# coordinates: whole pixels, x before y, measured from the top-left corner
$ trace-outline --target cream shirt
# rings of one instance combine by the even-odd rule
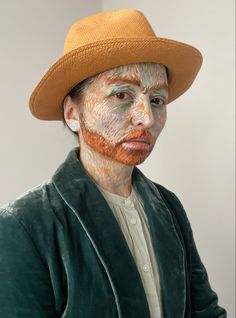
[[[140,199],[133,189],[129,197],[127,198],[108,192],[98,186],[100,191],[104,197],[112,211],[123,233],[133,257],[139,271],[148,302],[151,318],[161,318],[162,316],[159,277],[158,269],[152,245],[147,217],[144,211],[143,205]]]

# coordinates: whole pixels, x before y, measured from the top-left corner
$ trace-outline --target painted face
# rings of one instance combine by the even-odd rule
[[[166,121],[166,107],[168,96],[168,87],[166,71],[163,65],[152,63],[142,63],[138,64],[126,65],[99,74],[95,80],[89,87],[84,96],[79,108],[81,129],[80,134],[80,138],[94,150],[105,156],[113,159],[127,165],[136,165],[142,163],[150,154],[158,137],[164,126]]]

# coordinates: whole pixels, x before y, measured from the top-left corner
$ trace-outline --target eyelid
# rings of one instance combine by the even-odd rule
[[[109,95],[110,96],[115,96],[117,94],[122,93],[126,94],[131,98],[133,97],[134,93],[132,90],[125,88],[127,89],[123,88],[119,87],[119,88],[112,89]]]
[[[157,98],[161,99],[166,105],[168,101],[168,96],[164,96],[160,94],[155,94],[155,95],[150,97],[151,100]]]
[[[168,93],[161,93],[160,91],[156,91],[152,93],[151,92],[151,96],[155,96],[156,98],[156,96],[164,98],[167,98],[168,97]]]
[[[117,85],[111,88],[110,92],[112,93],[110,94],[120,92],[124,92],[125,90],[129,91],[133,93],[136,91],[130,87],[130,84],[122,84],[118,86]]]

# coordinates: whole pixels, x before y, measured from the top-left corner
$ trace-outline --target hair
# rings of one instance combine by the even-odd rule
[[[65,98],[68,96],[70,96],[73,101],[77,102],[81,101],[82,97],[83,97],[85,92],[88,88],[94,81],[96,77],[97,76],[91,76],[93,77],[89,77],[80,82],[69,91]],[[64,102],[63,100],[62,109],[62,116],[64,127],[68,127],[65,118],[64,108],[63,106]],[[77,136],[77,133],[70,130],[71,132]]]

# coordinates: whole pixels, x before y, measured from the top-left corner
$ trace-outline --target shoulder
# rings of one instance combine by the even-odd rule
[[[35,187],[30,189],[19,196],[14,200],[8,203],[1,207],[0,208],[1,213],[6,214],[13,217],[20,217],[30,212],[33,213],[40,207],[41,208],[45,206],[49,201],[52,194],[55,195],[55,192],[53,188],[54,187],[51,181],[50,180],[48,181],[43,183]]]
[[[0,208],[0,226],[16,226],[25,228],[28,232],[32,232],[36,229],[42,228],[46,225],[48,226],[56,218],[55,211],[55,207],[61,204],[61,200],[52,182],[50,180],[46,182],[29,190],[14,200],[6,204]]]
[[[164,186],[158,183],[149,180],[150,184],[151,182],[153,187],[154,186],[157,191],[159,196],[164,203],[168,209],[172,216],[173,221],[178,228],[188,236],[191,231],[191,226],[186,212],[180,200],[176,194],[172,191],[168,189]]]
[[[163,199],[169,203],[167,204],[171,204],[171,206],[175,207],[175,209],[181,210],[185,212],[184,209],[184,208],[180,200],[176,194],[172,191],[163,186],[158,183],[153,182],[153,183],[158,190]]]
[[[50,180],[28,191],[13,201],[5,205],[0,208],[0,250],[7,255],[12,255],[18,250],[27,254],[34,253],[38,254],[42,260],[46,260],[50,255],[51,251],[53,251],[53,243],[56,239],[56,235],[60,235],[63,231],[63,226],[62,224],[65,212],[64,203]]]

